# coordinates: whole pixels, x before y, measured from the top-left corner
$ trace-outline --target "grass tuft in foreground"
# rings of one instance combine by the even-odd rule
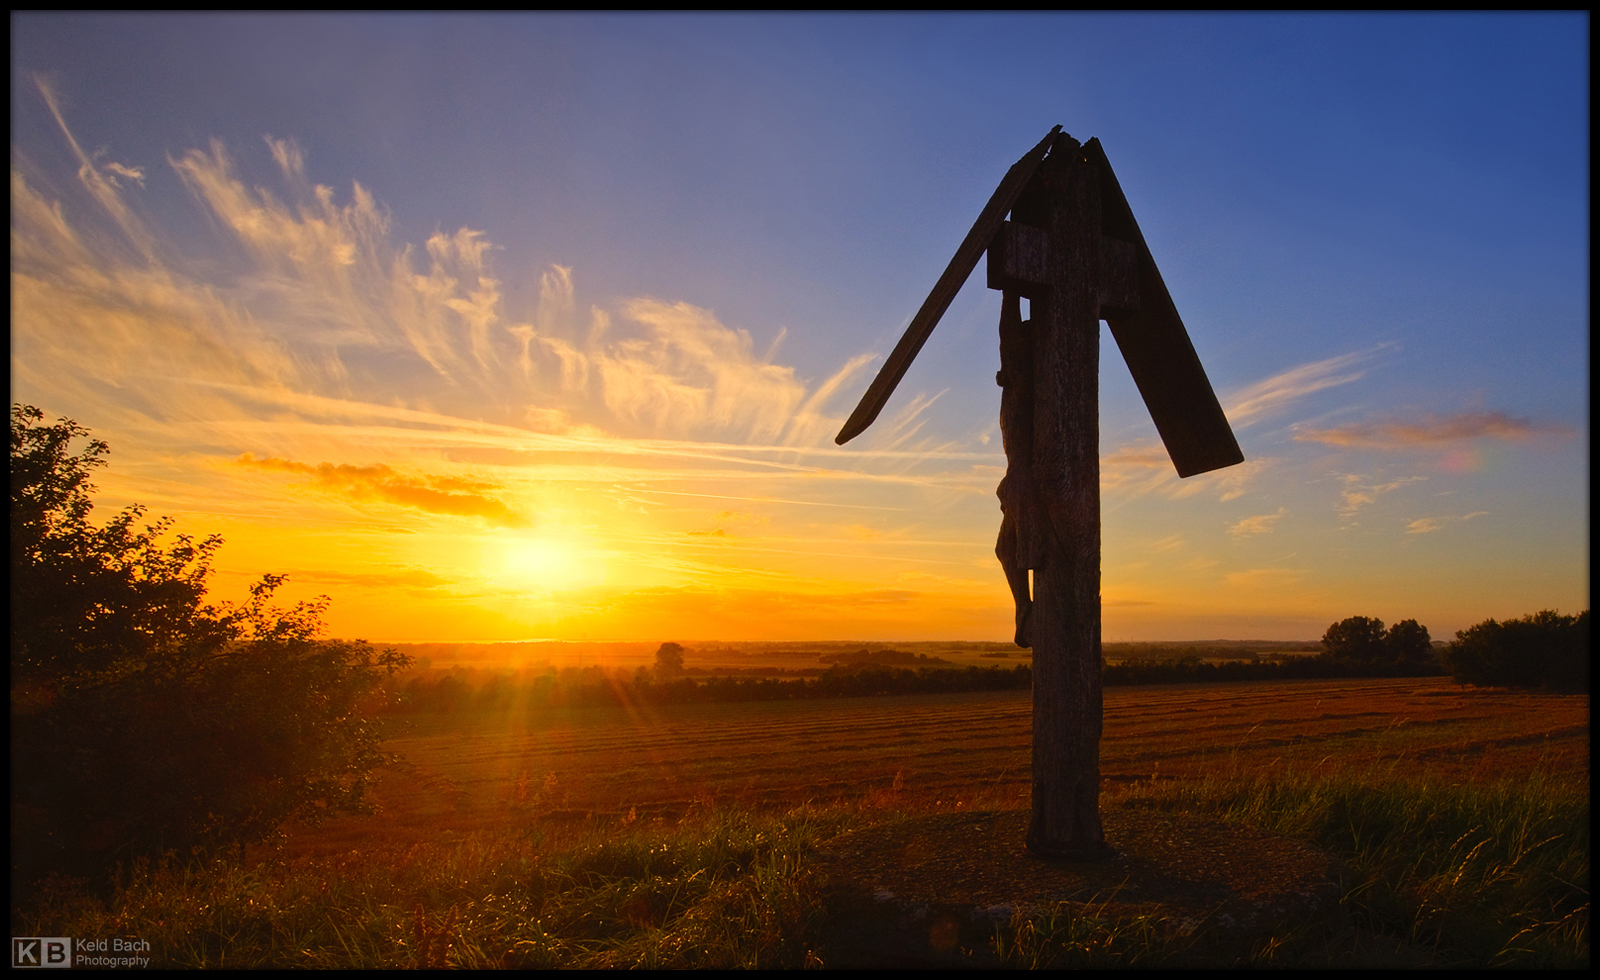
[[[1191,936],[1175,935],[1165,923],[1150,915],[1126,916],[1106,915],[1104,902],[1079,905],[1064,903],[1036,915],[1014,917],[1008,928],[999,930],[995,938],[995,951],[1006,966],[1025,969],[1102,969],[1170,966],[1190,962]]]
[[[1343,860],[1348,870],[1344,903],[1358,927],[1430,950],[1444,966],[1575,968],[1589,963],[1589,881],[1590,829],[1587,785],[1559,782],[1536,772],[1524,780],[1459,786],[1401,780],[1380,773],[1369,779],[1342,775],[1294,778],[1225,777],[1133,791],[1155,805],[1207,813],[1311,841]]]
[[[779,816],[724,812],[673,827],[635,826],[575,830],[562,839],[487,841],[471,838],[389,853],[278,867],[140,865],[128,871],[108,908],[68,883],[48,885],[14,928],[56,930],[53,935],[127,937],[149,940],[155,967],[521,968],[666,967],[799,967],[819,963],[815,949],[823,908],[807,852],[818,839],[835,833],[844,814],[799,809]]]

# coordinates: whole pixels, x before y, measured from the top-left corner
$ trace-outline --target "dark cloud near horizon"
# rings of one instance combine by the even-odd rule
[[[246,452],[236,460],[237,464],[264,470],[302,474],[312,477],[314,484],[357,500],[378,500],[431,513],[480,518],[496,526],[527,527],[531,521],[488,493],[502,487],[493,483],[449,476],[425,475],[421,479],[402,475],[386,464],[360,465],[324,463],[314,465],[275,457],[260,459]]]

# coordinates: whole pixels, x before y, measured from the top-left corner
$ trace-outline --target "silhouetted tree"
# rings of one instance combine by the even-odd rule
[[[1500,623],[1491,618],[1457,633],[1444,656],[1451,672],[1458,681],[1481,686],[1534,687],[1547,686],[1562,691],[1584,691],[1589,689],[1589,610],[1585,610],[1575,616],[1564,616],[1551,609]]]
[[[367,701],[383,677],[407,661],[393,650],[378,654],[365,643],[322,640],[326,598],[284,610],[269,604],[284,577],[268,575],[253,587],[244,606],[203,604],[212,559],[222,540],[213,536],[198,544],[185,535],[164,546],[170,519],[135,530],[144,509],[130,506],[100,528],[91,524],[93,467],[103,465],[108,446],[96,439],[75,454],[71,445],[88,431],[66,419],[45,426],[39,409],[13,406],[11,434],[12,883],[53,868],[89,874],[127,856],[248,844],[274,835],[287,820],[361,810],[366,779],[381,762],[377,732],[366,720]]]
[[[1325,654],[1333,658],[1361,663],[1377,662],[1385,659],[1385,634],[1382,620],[1357,616],[1330,625],[1322,640]]]
[[[1385,635],[1383,642],[1386,659],[1398,664],[1431,664],[1436,660],[1428,630],[1413,619],[1393,623]]]
[[[658,677],[665,677],[674,676],[682,672],[684,665],[684,648],[676,642],[664,642],[657,650],[655,656],[656,662],[655,666]]]
[[[1324,650],[1322,658],[1332,666],[1345,671],[1376,672],[1382,675],[1436,672],[1438,668],[1427,629],[1413,619],[1400,621],[1386,630],[1380,619],[1358,616],[1330,625],[1322,640]]]

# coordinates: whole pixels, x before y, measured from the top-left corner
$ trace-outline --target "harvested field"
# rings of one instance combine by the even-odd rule
[[[387,747],[405,758],[375,786],[381,816],[340,820],[295,834],[293,849],[301,854],[348,850],[380,837],[390,845],[482,830],[504,831],[601,814],[672,818],[697,809],[844,802],[940,809],[1008,809],[1028,805],[1031,695],[1026,691],[628,709],[594,708],[531,714],[467,714],[411,720]],[[1588,781],[1589,697],[1459,688],[1447,679],[1382,679],[1110,689],[1106,692],[1102,771],[1108,795],[1139,784],[1224,773],[1279,774],[1388,772],[1406,779],[1486,783],[1533,770]]]

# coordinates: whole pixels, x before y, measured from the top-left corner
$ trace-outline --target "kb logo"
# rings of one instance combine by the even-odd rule
[[[66,937],[13,937],[12,968],[71,968],[71,939]]]

